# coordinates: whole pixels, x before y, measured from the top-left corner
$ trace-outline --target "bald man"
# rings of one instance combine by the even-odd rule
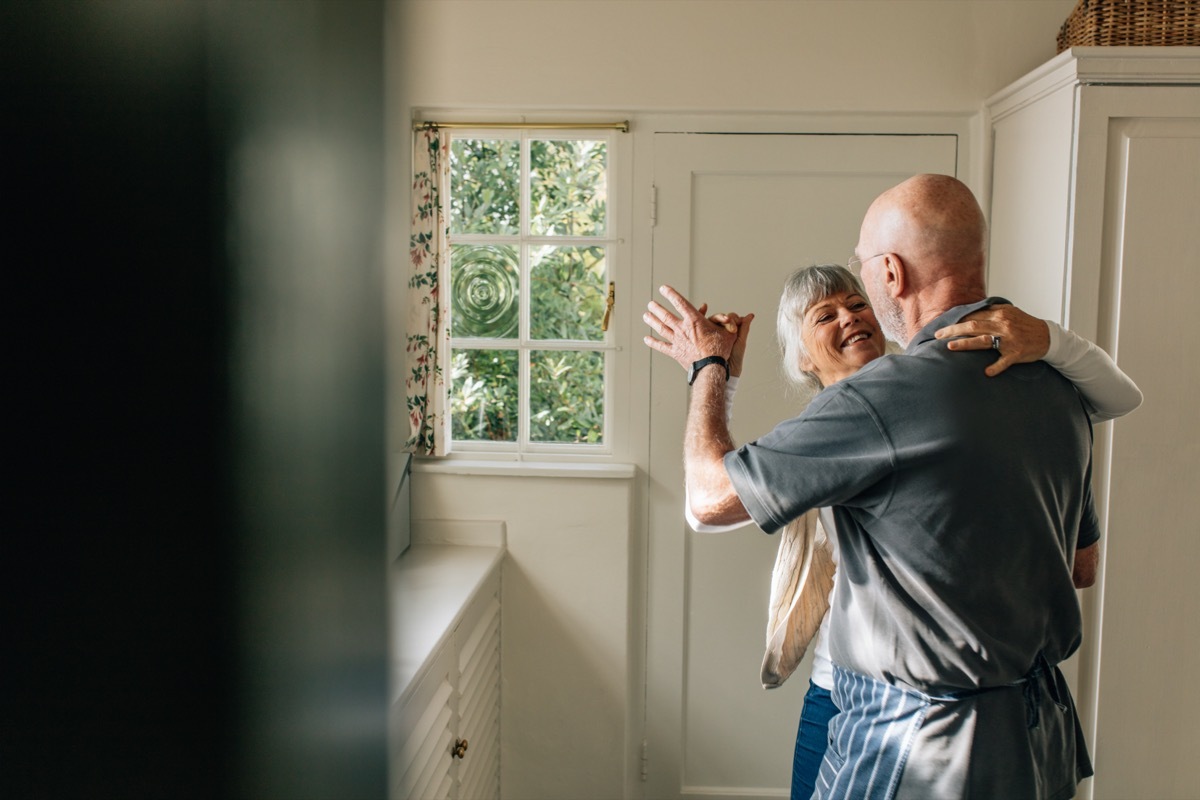
[[[691,508],[701,523],[726,524],[750,518],[771,533],[812,507],[834,506],[841,554],[831,609],[830,649],[835,667],[834,700],[841,712],[830,722],[830,743],[817,783],[816,798],[1069,798],[1092,771],[1069,691],[1056,665],[1078,649],[1083,631],[1071,570],[1077,548],[1093,548],[1100,534],[1090,489],[1091,429],[1082,400],[1067,379],[1042,362],[1017,365],[992,378],[993,351],[953,356],[935,332],[999,301],[984,291],[986,224],[969,188],[949,176],[919,175],[889,190],[869,206],[855,252],[868,294],[886,332],[906,347],[904,355],[884,356],[819,394],[803,413],[756,441],[734,449],[723,422],[724,371],[696,369],[684,449]],[[702,354],[727,352],[730,334],[705,322],[686,300],[666,287],[663,292],[682,314],[676,345]]]

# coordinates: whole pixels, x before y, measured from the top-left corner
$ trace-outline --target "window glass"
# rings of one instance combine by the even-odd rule
[[[530,143],[530,234],[537,236],[605,236],[607,229],[607,147],[605,141],[574,140],[555,141],[535,140]]]
[[[520,140],[453,138],[451,144],[451,174],[450,229],[452,234],[518,234],[520,229],[519,203],[520,189]]]
[[[451,336],[458,337],[514,338],[518,335],[520,316],[519,285],[520,266],[517,248],[504,245],[451,245]]]
[[[584,444],[596,444],[602,442],[604,422],[604,354],[599,352],[579,351],[532,351],[531,356],[531,410],[530,437],[532,441]]]
[[[548,339],[600,341],[604,335],[601,326],[605,308],[605,248],[596,246],[584,247],[546,247],[533,248],[530,272],[530,338],[543,340]]]
[[[516,442],[519,422],[518,397],[518,351],[480,349],[452,350],[452,370],[450,392],[450,405],[452,425],[452,439],[467,441]]]

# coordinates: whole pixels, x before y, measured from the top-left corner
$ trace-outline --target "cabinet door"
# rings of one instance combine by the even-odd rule
[[[1128,417],[1114,422],[1098,448],[1097,480],[1104,485],[1103,503],[1107,514],[1101,583],[1086,597],[1091,623],[1081,677],[1091,724],[1096,768],[1093,797],[1103,800],[1134,797],[1193,798],[1200,796],[1200,783],[1191,764],[1200,726],[1200,693],[1191,688],[1200,669],[1200,632],[1190,617],[1200,605],[1200,589],[1195,568],[1200,562],[1200,527],[1189,501],[1200,493],[1200,425],[1195,417],[1200,389],[1200,360],[1195,351],[1195,306],[1200,294],[1200,87],[1095,87],[1084,90],[1081,106],[1081,130],[1080,189],[1095,180],[1104,218],[1098,227],[1079,216],[1075,230],[1077,241],[1087,237],[1098,258],[1088,264],[1077,247],[1072,282],[1072,319],[1087,321],[1094,309],[1096,336],[1145,393],[1144,406]],[[1087,162],[1084,141],[1106,143],[1103,151]]]
[[[494,578],[468,610],[456,633],[459,705],[460,719],[458,738],[468,743],[460,765],[458,797],[462,800],[495,800],[499,799],[500,751],[500,606],[498,578]]]
[[[454,650],[444,646],[401,708],[392,710],[393,741],[398,741],[391,763],[393,779],[391,794],[392,800],[449,800],[454,796],[453,733],[457,725],[455,685],[457,666]]]
[[[1058,320],[1104,347],[1144,391],[1144,405],[1130,416],[1096,427],[1093,481],[1104,530],[1101,567],[1096,586],[1081,593],[1086,627],[1079,655],[1076,698],[1097,771],[1094,780],[1081,786],[1080,798],[1100,800],[1196,798],[1200,789],[1191,761],[1200,720],[1200,694],[1190,689],[1200,666],[1200,635],[1188,616],[1200,603],[1194,565],[1200,562],[1200,529],[1188,501],[1200,493],[1200,425],[1194,416],[1200,389],[1200,359],[1194,354],[1194,307],[1200,286],[1200,86],[1064,86],[998,117],[995,128],[991,269],[988,290],[1008,297],[1032,312]]]

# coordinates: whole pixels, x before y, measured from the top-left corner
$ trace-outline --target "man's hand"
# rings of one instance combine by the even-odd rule
[[[709,316],[709,320],[738,334],[728,360],[731,377],[740,377],[742,373],[750,326],[754,317],[753,313],[743,316],[733,313],[720,313]],[[706,307],[702,306],[699,310],[704,313]]]
[[[1049,330],[1045,322],[1024,312],[1012,305],[996,305],[969,314],[962,322],[939,329],[935,334],[937,339],[952,339],[948,343],[949,350],[976,350],[993,348],[993,337],[999,337],[999,358],[984,371],[990,378],[998,375],[1014,364],[1037,361],[1045,356],[1050,345]]]
[[[650,301],[642,318],[663,340],[648,336],[643,339],[646,345],[673,358],[686,370],[696,361],[711,355],[717,355],[729,359],[739,334],[705,317],[704,313],[671,287],[663,285],[660,289],[661,294],[673,305],[680,316],[673,314],[656,301]]]

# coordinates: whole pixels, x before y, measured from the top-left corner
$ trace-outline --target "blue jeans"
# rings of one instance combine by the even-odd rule
[[[814,684],[809,680],[809,688],[804,699],[794,753],[791,790],[791,800],[810,800],[814,792],[815,782],[828,745],[828,724],[831,718],[839,712],[832,700],[831,692]]]

